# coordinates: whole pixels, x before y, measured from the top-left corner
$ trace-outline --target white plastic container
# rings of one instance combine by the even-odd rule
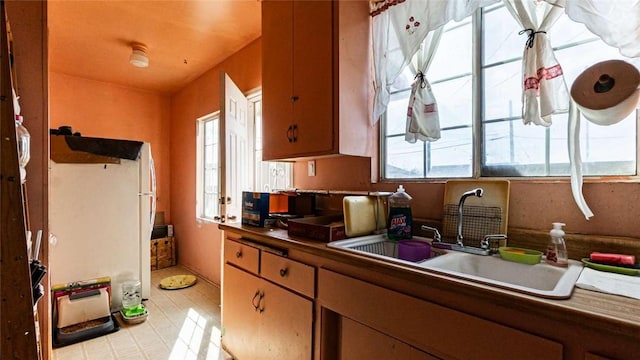
[[[553,224],[553,228],[550,232],[550,240],[546,252],[545,260],[547,263],[555,266],[566,267],[568,266],[568,256],[565,242],[564,238],[565,232],[561,229],[566,224],[554,222]]]

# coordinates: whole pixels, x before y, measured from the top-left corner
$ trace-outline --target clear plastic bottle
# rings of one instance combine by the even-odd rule
[[[387,230],[388,238],[392,240],[411,239],[412,237],[412,216],[410,204],[412,197],[406,193],[402,185],[399,185],[398,190],[389,197],[389,212],[387,226]]]
[[[20,169],[21,181],[23,184],[26,180],[26,166],[30,159],[30,135],[28,131],[23,124],[23,117],[20,115],[16,115],[15,118],[16,132],[16,136],[18,151],[18,157]]]
[[[124,310],[136,308],[139,304],[140,305],[142,300],[141,289],[141,282],[138,280],[129,280],[122,283],[122,305]]]
[[[553,224],[553,228],[550,232],[550,240],[546,252],[545,261],[549,264],[556,266],[564,267],[568,266],[568,256],[565,242],[564,238],[565,232],[561,229],[566,224],[557,222]]]

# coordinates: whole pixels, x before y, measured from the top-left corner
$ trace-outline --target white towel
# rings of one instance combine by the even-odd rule
[[[640,299],[640,277],[600,271],[588,268],[584,268],[576,284],[577,287],[590,290],[633,298]]]

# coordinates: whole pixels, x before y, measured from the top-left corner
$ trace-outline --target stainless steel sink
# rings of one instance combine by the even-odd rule
[[[543,262],[534,265],[530,265],[504,260],[499,255],[485,256],[453,251],[416,263],[398,259],[396,243],[387,239],[384,235],[374,235],[332,242],[327,246],[354,253],[361,254],[391,262],[421,268],[428,272],[444,275],[537,296],[547,298],[561,299],[570,297],[576,282],[583,268],[582,263],[570,259],[568,268],[562,268],[549,265]]]
[[[343,250],[358,254],[403,264],[417,265],[417,263],[408,261],[398,258],[398,253],[397,242],[389,240],[383,233],[378,235],[372,235],[331,242],[328,243],[328,246],[334,248]],[[415,237],[413,239],[427,242],[431,241],[425,238]],[[432,256],[435,255],[432,250]]]

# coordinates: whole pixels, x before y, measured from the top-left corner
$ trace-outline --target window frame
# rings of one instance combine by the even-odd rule
[[[483,165],[486,147],[484,140],[485,135],[484,108],[485,102],[483,69],[523,60],[520,58],[506,59],[487,64],[483,64],[483,25],[482,18],[484,13],[498,10],[505,5],[493,5],[484,8],[480,8],[471,15],[472,42],[472,83],[471,87],[472,95],[472,118],[471,122],[472,140],[472,147],[471,176],[453,177],[457,179],[503,178],[522,181],[537,182],[570,182],[570,175],[513,176],[507,175],[505,171],[497,175],[494,170],[500,168],[496,166]],[[381,182],[442,182],[452,177],[389,178],[386,173],[388,149],[387,144],[387,139],[398,136],[404,136],[404,133],[397,135],[387,135],[387,112],[381,116],[379,139],[380,148],[379,173]],[[640,120],[640,109],[636,109],[635,166],[635,174],[625,175],[584,175],[584,182],[627,182],[631,181],[640,182]],[[553,51],[557,51],[591,42],[598,41],[595,39],[581,40],[553,47]],[[430,152],[426,149],[430,146],[430,142],[423,142],[423,161],[428,162]],[[410,88],[391,92],[391,96],[404,92],[410,92]],[[545,128],[545,137],[548,144],[550,128]],[[430,82],[432,85],[452,79],[448,78]],[[544,165],[548,166],[552,165],[547,158]],[[503,121],[506,119],[498,119],[495,121]],[[517,167],[509,167],[515,170]]]
[[[217,121],[218,131],[219,131],[220,112],[219,110],[196,119],[196,202],[196,219],[199,221],[212,223],[217,221],[216,217],[220,217],[218,204],[215,204],[214,208],[216,208],[212,217],[206,216],[204,212],[206,207],[205,200],[205,165],[205,133],[204,128],[206,123],[212,121]],[[219,174],[220,161],[217,164]],[[220,194],[218,191],[217,198],[219,199]],[[217,144],[218,140],[219,139],[215,139]]]

